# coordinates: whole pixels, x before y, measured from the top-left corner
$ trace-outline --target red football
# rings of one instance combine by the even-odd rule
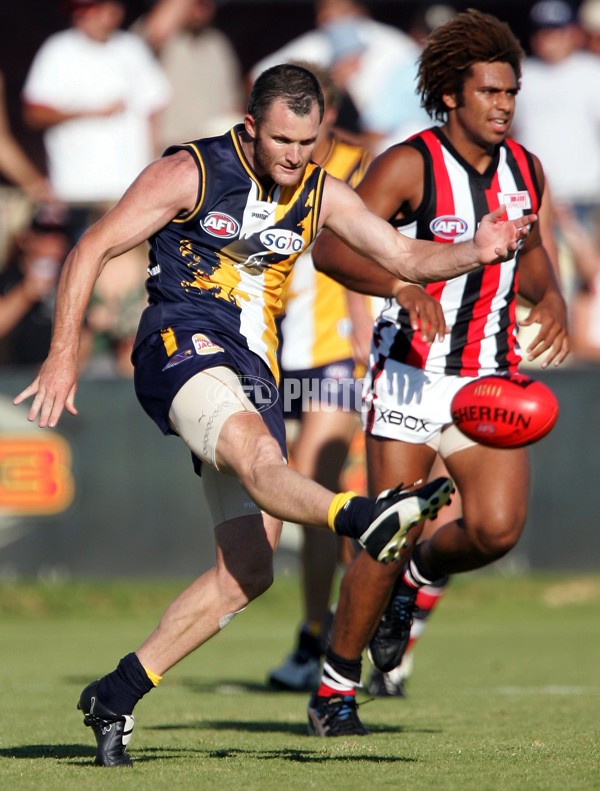
[[[522,374],[484,376],[465,385],[455,395],[451,404],[452,421],[466,436],[484,445],[502,448],[521,447],[537,441],[550,432],[557,420],[560,409],[555,395],[546,385]]]

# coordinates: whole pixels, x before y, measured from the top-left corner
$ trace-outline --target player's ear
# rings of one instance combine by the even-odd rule
[[[257,125],[255,120],[253,116],[247,113],[244,117],[244,123],[247,134],[254,140],[257,136]]]
[[[442,95],[442,99],[445,106],[450,110],[455,110],[458,106],[458,102],[456,94],[447,93]]]

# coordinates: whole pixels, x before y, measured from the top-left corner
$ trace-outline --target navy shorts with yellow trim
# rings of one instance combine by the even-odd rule
[[[258,411],[271,434],[278,443],[284,458],[287,458],[284,421],[278,389],[271,371],[259,356],[240,345],[238,339],[210,330],[202,332],[197,329],[177,327],[163,333],[152,333],[136,347],[132,356],[134,367],[134,385],[137,398],[145,411],[154,421],[164,434],[173,434],[169,420],[169,412],[175,395],[188,380],[201,371],[218,366],[228,366],[238,374],[245,394]]]

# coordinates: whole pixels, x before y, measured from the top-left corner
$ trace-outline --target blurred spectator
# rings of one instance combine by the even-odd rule
[[[38,206],[28,228],[18,233],[15,238],[11,257],[0,273],[0,363],[7,365],[40,365],[48,354],[51,335],[55,290],[61,267],[69,250],[69,219],[65,209],[55,203]]]
[[[133,366],[130,358],[140,316],[147,303],[147,297],[144,284],[147,260],[141,262],[141,257],[122,256],[109,262],[97,280],[87,314],[87,324],[93,335],[91,358],[85,371],[88,377],[103,378],[120,377],[129,378],[133,376]]]
[[[600,57],[600,0],[584,0],[578,11],[578,19],[585,36],[585,40],[584,45],[587,50]]]
[[[124,5],[116,0],[67,0],[72,27],[49,37],[35,56],[23,90],[25,119],[32,126],[43,130],[51,185],[58,198],[69,206],[72,224],[70,241],[75,242],[81,233],[108,210],[155,155],[155,121],[157,113],[165,107],[172,95],[169,82],[149,47],[136,34],[118,29],[124,20]],[[147,259],[145,246],[120,257],[105,268],[95,286],[94,302],[109,305],[110,323],[105,310],[101,320],[91,311],[90,326],[101,334],[97,340],[115,332],[122,339],[124,321],[134,329],[144,304],[139,299],[146,273]],[[138,311],[133,319],[122,317],[115,305]],[[130,373],[119,354],[114,361],[117,373]],[[120,343],[112,347],[121,350]]]
[[[600,210],[600,65],[600,57],[582,49],[583,32],[578,23],[574,7],[563,0],[542,0],[531,7],[530,15],[531,35],[530,42],[531,56],[526,59],[523,66],[522,86],[512,131],[513,137],[540,156],[545,165],[547,180],[555,208],[565,207],[574,212],[579,220],[590,232],[596,227]],[[578,288],[576,272],[570,262],[568,243],[555,223],[560,254],[559,261],[564,294],[570,306]]]
[[[416,9],[411,18],[407,30],[408,35],[413,38],[421,49],[425,46],[427,37],[440,25],[445,24],[457,13],[455,8],[451,5],[440,3],[424,3]]]
[[[133,30],[141,35],[156,53],[173,89],[173,101],[158,115],[158,148],[160,153],[169,145],[225,132],[242,118],[244,113],[244,94],[240,63],[233,47],[226,35],[212,25],[217,12],[217,0],[157,0],[147,14],[135,23]]]
[[[165,107],[170,97],[169,83],[148,47],[136,35],[118,29],[124,18],[124,5],[116,0],[67,0],[72,26],[49,37],[36,54],[25,83],[23,94],[25,119],[32,127],[45,130],[44,137],[50,181],[57,198],[73,206],[73,215],[84,229],[118,199],[138,174],[154,157],[152,121],[158,111]]]
[[[577,361],[600,363],[600,248],[598,241],[600,234],[592,235],[578,220],[573,212],[565,208],[558,208],[555,213],[559,227],[572,253],[573,263],[578,276],[578,286],[571,300],[571,324],[570,333],[572,354]]]
[[[34,202],[51,200],[53,196],[47,178],[35,167],[11,132],[6,103],[4,81],[3,75],[0,71],[0,174],[12,183],[21,188],[26,195]]]
[[[300,36],[256,64],[250,72],[251,81],[267,68],[278,63],[298,59],[311,61],[329,69],[338,87],[349,95],[358,112],[360,129],[364,132],[378,134],[380,130],[371,128],[369,116],[375,93],[393,71],[404,66],[415,73],[419,47],[410,37],[395,27],[378,22],[371,18],[366,4],[360,0],[315,0],[315,29]]]
[[[361,67],[361,63],[366,49],[365,43],[359,32],[359,28],[353,16],[346,16],[344,3],[323,3],[321,8],[326,20],[322,26],[331,54],[331,62],[328,72],[338,94],[338,102],[336,122],[336,129],[356,135],[361,135],[364,127],[357,105],[352,96],[352,80]],[[336,17],[338,10],[341,16]]]
[[[572,6],[562,0],[542,0],[532,7],[530,17],[532,31],[530,43],[532,56],[524,62],[521,93],[512,133],[524,145],[537,153],[545,164],[548,181],[555,203],[569,206],[575,209],[580,220],[589,225],[593,225],[600,205],[600,57],[581,49],[583,35]]]
[[[30,160],[12,132],[7,107],[4,76],[0,71],[0,175],[10,184],[0,186],[0,261],[4,261],[8,253],[8,244],[13,234],[25,224],[31,212],[32,205],[38,201],[51,201],[53,196],[47,179]]]
[[[375,153],[379,153],[396,143],[404,140],[411,135],[431,126],[431,119],[421,105],[416,90],[416,62],[410,58],[398,65],[388,74],[386,79],[377,89],[372,90],[374,99],[364,114],[365,125],[380,139],[373,140],[372,147]],[[449,21],[457,13],[453,7],[443,4],[435,4],[418,9],[413,16],[407,32],[421,50],[424,45],[427,37],[436,27]]]

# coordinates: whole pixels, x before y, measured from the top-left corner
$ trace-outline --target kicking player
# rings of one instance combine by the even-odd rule
[[[500,450],[479,445],[463,436],[451,423],[450,406],[453,395],[467,382],[482,375],[515,371],[520,360],[515,313],[517,291],[534,305],[522,325],[540,325],[525,353],[530,360],[547,352],[543,365],[560,364],[568,354],[566,307],[536,225],[516,257],[499,265],[425,287],[441,304],[450,332],[430,345],[424,344],[401,307],[389,300],[375,325],[368,372],[363,393],[363,421],[367,439],[368,483],[376,490],[398,474],[406,481],[426,480],[438,452],[461,493],[463,518],[437,525],[433,533],[415,547],[408,564],[377,565],[362,551],[344,577],[320,688],[309,704],[309,730],[320,737],[366,733],[352,701],[361,677],[361,653],[367,645],[374,664],[383,673],[399,666],[410,637],[412,616],[419,589],[449,575],[485,566],[507,553],[518,542],[526,517],[529,476],[527,448]],[[407,236],[444,241],[449,247],[471,237],[484,214],[504,203],[509,219],[539,208],[545,178],[538,159],[507,136],[515,109],[523,51],[508,26],[492,16],[473,10],[461,13],[432,33],[419,59],[418,88],[426,111],[443,125],[427,129],[376,158],[357,190],[369,208]],[[373,289],[380,273],[328,233],[318,239],[313,253],[316,266],[332,274],[338,267],[361,273]],[[390,286],[381,278],[382,293]]]

